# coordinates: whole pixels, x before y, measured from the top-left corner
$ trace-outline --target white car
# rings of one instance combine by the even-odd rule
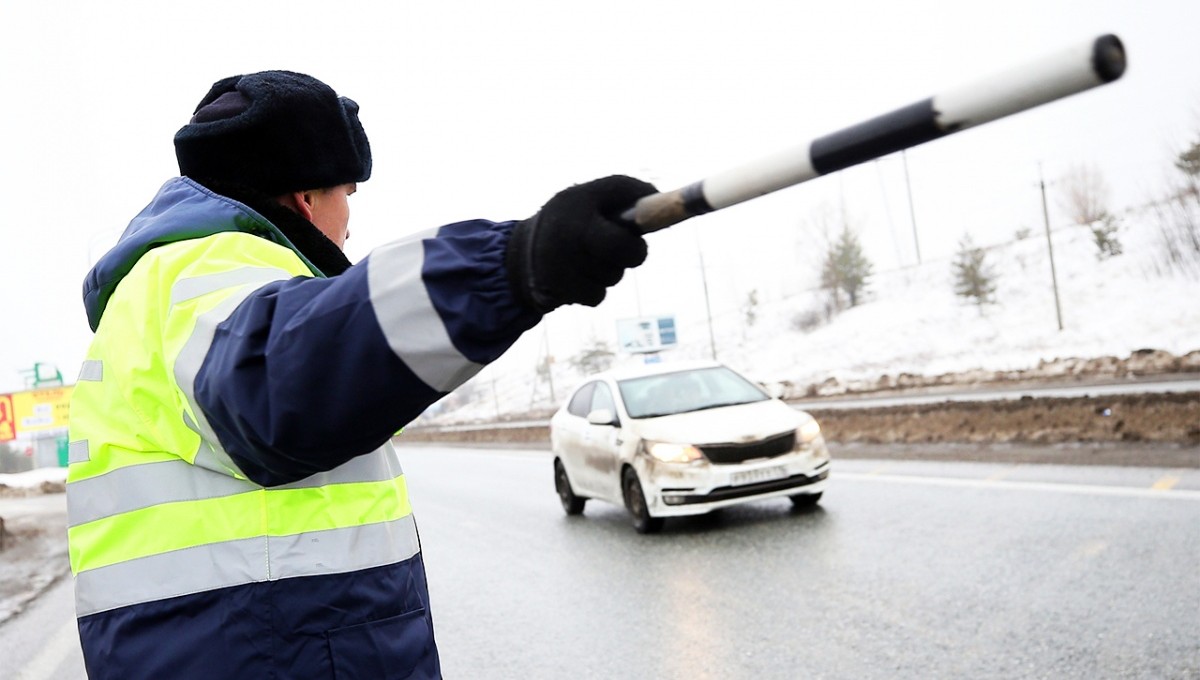
[[[660,531],[665,517],[701,514],[742,502],[787,496],[799,507],[816,505],[826,486],[831,458],[817,422],[810,414],[788,406],[733,370],[717,362],[659,363],[597,374],[579,386],[549,422],[554,459],[555,487],[567,515],[581,514],[588,498],[624,505],[632,514],[634,526],[640,534]]]

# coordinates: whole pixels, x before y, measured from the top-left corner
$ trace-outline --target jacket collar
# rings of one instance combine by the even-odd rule
[[[142,256],[156,247],[186,240],[204,238],[218,233],[234,231],[253,234],[294,251],[317,278],[340,273],[350,266],[344,255],[310,223],[296,215],[301,225],[282,214],[274,214],[269,203],[262,206],[287,225],[288,233],[307,245],[302,250],[284,230],[251,206],[215,192],[186,177],[177,177],[166,182],[152,200],[130,223],[114,248],[105,254],[86,275],[83,287],[84,304],[91,330],[96,331],[108,301],[118,285]],[[337,253],[337,258],[313,238],[313,231]],[[313,256],[324,265],[315,264]]]

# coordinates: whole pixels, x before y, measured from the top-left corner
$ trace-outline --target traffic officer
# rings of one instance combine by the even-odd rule
[[[341,251],[348,232],[349,198],[371,174],[372,156],[357,104],[313,77],[285,70],[223,78],[214,84],[173,139],[181,176],[169,180],[85,278],[84,303],[94,337],[73,393],[68,486],[69,540],[80,640],[91,678],[436,678],[440,673],[420,544],[401,468],[390,442],[395,432],[499,356],[548,312],[563,304],[597,305],[627,269],[645,260],[645,240],[614,217],[655,188],[632,178],[615,176],[564,189],[524,221],[463,221],[380,246],[355,265]]]

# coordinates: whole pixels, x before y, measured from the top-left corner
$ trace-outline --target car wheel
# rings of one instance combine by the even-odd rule
[[[801,509],[815,507],[820,501],[823,492],[819,492],[814,494],[800,494],[789,496],[794,507]]]
[[[580,515],[584,509],[586,498],[575,495],[571,487],[569,479],[561,460],[555,459],[554,463],[555,479],[555,487],[564,511],[568,515]]]
[[[645,534],[656,533],[661,530],[664,522],[663,518],[650,517],[644,494],[636,473],[632,468],[626,468],[623,473],[622,482],[626,507],[633,517],[633,526],[638,533]]]

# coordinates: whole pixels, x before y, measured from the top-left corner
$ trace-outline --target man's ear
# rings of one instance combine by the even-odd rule
[[[282,195],[277,199],[281,204],[299,214],[311,223],[313,215],[313,208],[315,199],[314,192],[308,191],[298,191]]]

